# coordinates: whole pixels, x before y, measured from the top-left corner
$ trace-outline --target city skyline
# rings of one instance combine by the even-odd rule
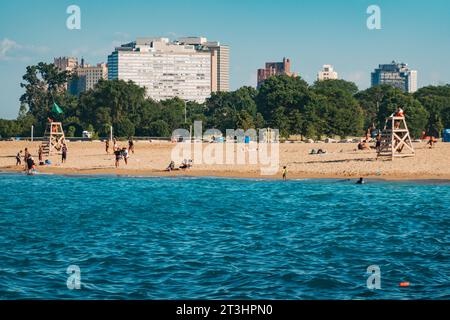
[[[291,70],[311,84],[316,80],[317,72],[323,64],[332,64],[339,72],[339,78],[355,82],[360,90],[370,87],[371,73],[377,66],[395,60],[407,63],[420,74],[418,87],[450,83],[450,67],[445,59],[450,49],[449,38],[450,23],[446,17],[450,4],[445,1],[436,0],[431,7],[425,3],[412,3],[402,0],[391,3],[387,1],[376,1],[381,8],[382,30],[369,30],[365,23],[369,16],[366,11],[371,2],[360,0],[351,1],[341,4],[330,1],[304,2],[288,1],[276,2],[263,0],[258,1],[210,3],[206,1],[173,1],[169,4],[139,1],[131,1],[130,6],[123,8],[118,1],[111,1],[107,10],[101,4],[81,0],[74,3],[81,7],[81,30],[68,30],[65,25],[67,17],[66,8],[73,3],[66,1],[49,5],[27,1],[19,3],[3,3],[0,15],[0,88],[0,118],[14,119],[19,111],[19,98],[23,91],[20,85],[26,66],[42,61],[51,63],[54,57],[73,56],[97,63],[106,62],[114,47],[145,35],[165,36],[172,40],[184,36],[204,36],[228,44],[231,50],[230,63],[230,91],[245,85],[257,86],[255,71],[268,61],[278,61],[285,56],[292,59]],[[260,20],[261,15],[265,15],[275,12],[273,20]],[[211,12],[220,13],[214,16]]]

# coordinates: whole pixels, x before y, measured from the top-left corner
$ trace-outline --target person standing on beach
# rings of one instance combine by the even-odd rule
[[[120,161],[122,157],[122,150],[121,150],[118,148],[114,150],[115,158],[115,167],[118,168],[120,163]]]
[[[62,149],[62,163],[65,163],[67,159],[67,150],[68,152],[66,144],[63,144]]]
[[[128,164],[129,152],[127,149],[128,148],[123,147],[125,148],[122,148],[122,154],[124,161],[126,165]]]
[[[42,145],[40,145],[38,151],[38,156],[39,164],[41,165],[43,162],[43,150]]]
[[[32,172],[34,168],[35,165],[33,157],[31,155],[27,158],[26,165],[26,170],[28,174],[32,174]]]
[[[109,154],[109,150],[110,144],[109,138],[107,141],[106,139],[105,145],[106,153]]]
[[[132,153],[134,154],[134,142],[132,138],[133,137],[130,137],[128,142],[129,146],[128,150]]]
[[[376,137],[376,144],[375,148],[378,153],[381,147],[381,134],[379,131]]]
[[[21,158],[22,150],[21,150],[17,153],[16,158],[16,166],[21,165],[22,163]]]
[[[114,136],[113,143],[113,151],[115,152],[118,148],[117,140]]]
[[[284,166],[282,172],[282,176],[284,181],[288,180],[287,179],[287,168],[288,167]]]
[[[27,166],[28,158],[32,156],[31,155],[28,150],[28,148],[25,148],[24,155],[23,160],[24,158],[25,168],[23,169],[27,170],[28,168]]]

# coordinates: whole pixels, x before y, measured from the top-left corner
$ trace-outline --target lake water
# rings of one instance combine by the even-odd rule
[[[450,299],[450,214],[450,183],[372,182],[358,186],[352,181],[325,180],[281,181],[198,178],[141,178],[34,176],[0,174],[0,299],[302,299]],[[368,290],[366,283],[368,276],[367,267],[378,264],[381,271],[381,290]],[[72,264],[80,268],[81,290],[68,290],[66,269]],[[408,288],[399,288],[399,282],[411,282]]]

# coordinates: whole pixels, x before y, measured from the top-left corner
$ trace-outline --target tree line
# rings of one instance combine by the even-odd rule
[[[450,85],[424,87],[412,95],[387,85],[381,85],[360,91],[354,83],[343,80],[326,80],[310,85],[300,77],[274,76],[266,80],[258,90],[252,87],[242,87],[235,91],[214,93],[204,103],[186,102],[178,98],[161,101],[155,101],[145,96],[145,89],[130,81],[115,80],[111,81],[102,80],[92,89],[76,97],[67,91],[68,84],[75,76],[67,72],[61,72],[52,64],[40,63],[28,67],[21,84],[25,91],[20,100],[21,104],[17,120],[0,120],[0,137],[30,136],[30,125],[34,125],[36,136],[43,135],[48,117],[62,122],[67,136],[80,136],[84,130],[93,132],[95,137],[108,137],[111,125],[117,137],[140,136],[169,137],[174,129],[187,128],[195,121],[201,120],[206,128],[215,128],[224,132],[228,129],[257,129],[270,127],[279,129],[282,137],[297,135],[307,138],[362,136],[368,127],[373,126],[382,129],[386,118],[400,106],[404,109],[412,136],[419,137],[423,131],[438,138],[444,128],[450,128]],[[54,102],[64,110],[63,114],[52,114],[52,108]]]

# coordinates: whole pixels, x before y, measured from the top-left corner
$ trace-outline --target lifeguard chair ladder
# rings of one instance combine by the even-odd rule
[[[409,131],[404,117],[391,116],[386,119],[385,127],[382,132],[381,141],[381,146],[378,151],[378,157],[386,156],[391,158],[391,160],[397,157],[406,157],[415,156],[415,152],[412,143]]]
[[[44,136],[44,140],[41,145],[43,151],[43,155],[48,157],[52,152],[55,149],[59,151],[62,146],[62,142],[64,141],[65,137],[62,125],[62,123],[58,122],[47,122],[46,128]]]

